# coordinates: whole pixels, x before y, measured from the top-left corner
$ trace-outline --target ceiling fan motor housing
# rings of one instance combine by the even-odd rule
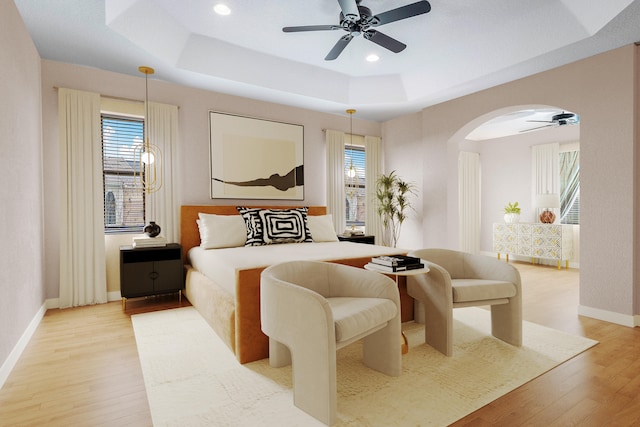
[[[565,122],[565,123],[562,124],[566,124],[566,120],[572,118],[576,115],[572,113],[566,113],[562,112],[564,113],[557,114],[552,117],[552,121],[560,121],[564,120]]]
[[[365,31],[372,25],[371,19],[372,17],[372,13],[370,9],[364,6],[359,5],[358,10],[360,15],[360,19],[353,20],[345,18],[343,12],[340,12],[340,24],[344,29],[346,31],[355,36],[362,34]]]

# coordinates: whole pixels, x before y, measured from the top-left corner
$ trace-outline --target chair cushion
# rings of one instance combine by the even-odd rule
[[[336,342],[339,343],[350,339],[390,320],[397,315],[397,307],[391,300],[380,298],[344,297],[337,297],[333,298],[327,298],[328,303],[332,311],[334,319]]]
[[[512,282],[491,280],[475,279],[452,279],[453,297],[453,302],[461,302],[486,300],[515,297],[517,292],[516,287]]]

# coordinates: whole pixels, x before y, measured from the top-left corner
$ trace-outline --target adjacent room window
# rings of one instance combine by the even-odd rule
[[[346,224],[348,228],[364,229],[366,209],[365,203],[366,189],[365,185],[366,169],[366,155],[364,146],[347,144],[344,153],[345,175],[345,190],[346,198],[345,202],[346,212]]]
[[[108,115],[102,115],[102,141],[104,192],[104,221],[105,233],[134,232],[141,232],[145,223],[145,206],[144,192],[137,182],[135,176],[137,164],[134,158],[134,145],[143,143],[144,121],[141,119]]]
[[[561,224],[580,224],[580,171],[579,150],[571,151],[560,151],[560,172]]]

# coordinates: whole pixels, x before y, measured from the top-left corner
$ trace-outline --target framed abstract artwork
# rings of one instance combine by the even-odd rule
[[[210,129],[210,152],[211,198],[304,200],[304,167],[303,163],[304,129],[302,125],[298,125],[246,117],[225,113],[209,111]]]

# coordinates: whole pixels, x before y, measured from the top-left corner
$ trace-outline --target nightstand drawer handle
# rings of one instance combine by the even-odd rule
[[[149,274],[150,279],[154,280],[158,278],[159,277],[159,273],[158,273],[154,271]]]

